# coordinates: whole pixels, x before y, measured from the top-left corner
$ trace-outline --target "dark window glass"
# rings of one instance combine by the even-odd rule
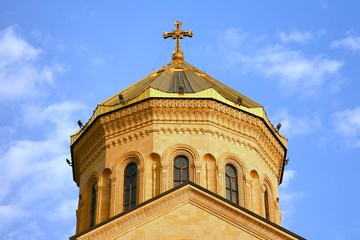
[[[264,196],[264,200],[265,214],[265,218],[269,220],[270,220],[269,211],[269,204],[268,199],[269,201],[268,196],[268,191],[265,187]]]
[[[237,183],[238,181],[237,176],[237,172],[235,167],[229,164],[228,163],[225,167],[226,183],[226,198],[231,201],[237,204],[238,204],[238,188]]]
[[[96,208],[96,199],[97,197],[96,184],[94,184],[91,191],[91,197],[90,214],[90,227],[94,226],[95,224]]]
[[[189,160],[184,156],[177,156],[174,160],[174,186],[178,186],[179,185],[182,183],[190,181],[189,180]]]
[[[129,163],[125,169],[124,180],[124,210],[130,209],[136,205],[137,191],[137,164],[135,163]]]
[[[227,199],[231,199],[231,191],[228,189],[226,189],[226,197]]]

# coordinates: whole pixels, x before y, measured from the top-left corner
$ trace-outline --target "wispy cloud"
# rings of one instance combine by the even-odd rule
[[[76,45],[75,48],[76,53],[84,59],[93,67],[97,67],[105,64],[106,62],[105,58],[101,52],[102,51],[97,51],[85,46],[81,45]]]
[[[357,219],[354,221],[344,220],[346,221],[340,221],[334,230],[334,238],[335,240],[352,239],[357,239],[360,235],[360,220],[358,216]],[[353,237],[357,236],[356,237],[356,238]]]
[[[292,138],[300,136],[305,136],[316,131],[317,130],[322,126],[320,118],[317,116],[294,116],[290,114],[286,108],[283,108],[277,112],[273,114],[272,118],[276,122],[280,122],[282,125],[280,132],[286,136]]]
[[[247,33],[240,30],[241,29],[233,28],[229,28],[222,33],[221,34],[222,41],[226,42],[226,45],[223,46],[226,46],[228,48],[233,48],[237,49],[244,40],[246,40],[246,39],[248,35]]]
[[[58,53],[63,54],[66,48],[66,47],[62,40],[57,39],[52,36],[51,34],[42,32],[38,30],[32,30],[31,33],[32,37],[39,42],[46,48],[51,48],[55,49]]]
[[[245,72],[251,72],[255,74],[261,75],[278,83],[279,87],[283,94],[297,94],[303,98],[313,97],[324,89],[324,86],[333,85],[339,85],[329,83],[336,83],[341,80],[339,77],[339,71],[343,65],[343,61],[329,58],[320,54],[308,56],[303,52],[298,50],[294,50],[280,43],[275,43],[268,45],[263,44],[260,37],[252,37],[238,29],[227,29],[221,39],[218,47],[222,52],[222,59],[228,67],[235,68]],[[283,37],[287,39],[305,39],[306,37],[300,34],[284,35]],[[239,48],[240,42],[243,48]],[[256,39],[256,41],[251,40]]]
[[[348,146],[356,147],[360,147],[360,106],[352,109],[346,109],[335,113],[333,118],[334,122],[334,126],[338,134],[340,134],[346,142]]]
[[[294,30],[288,33],[284,32],[279,32],[278,35],[281,41],[281,42],[286,43],[291,42],[295,42],[299,43],[304,44],[308,42],[313,38],[313,34],[310,32],[303,32],[296,30]]]
[[[283,226],[288,226],[291,220],[292,213],[293,214],[296,210],[296,206],[301,199],[306,195],[304,191],[294,191],[291,187],[291,183],[295,180],[297,173],[295,170],[289,169],[285,169],[283,177],[283,181],[279,189],[280,200],[280,204],[282,215],[282,222]]]
[[[295,170],[289,169],[287,169],[284,171],[283,180],[281,184],[282,189],[283,188],[287,188],[288,187],[292,180],[294,180],[297,172]]]
[[[15,26],[12,26],[0,31],[0,86],[1,84],[0,93],[0,101],[23,98],[40,94],[42,86],[50,86],[54,84],[54,75],[63,72],[63,67],[59,64],[55,64],[50,66],[41,64],[38,61],[42,53],[40,49],[35,48],[22,38],[17,32]]]
[[[2,165],[0,172],[0,181],[4,190],[1,195],[0,202],[0,219],[0,223],[3,227],[0,230],[0,235],[6,238],[12,239],[11,236],[26,236],[31,230],[30,238],[24,237],[21,239],[30,239],[38,233],[41,235],[36,239],[44,239],[47,237],[41,237],[42,230],[40,226],[44,226],[47,223],[55,221],[59,223],[67,224],[70,222],[74,225],[74,209],[76,208],[77,196],[75,189],[68,187],[73,184],[72,179],[71,168],[65,163],[65,159],[69,157],[68,142],[68,137],[76,128],[73,119],[75,112],[81,111],[85,109],[84,105],[80,103],[68,102],[63,102],[50,105],[45,107],[37,106],[30,107],[20,115],[28,128],[40,129],[44,126],[48,126],[48,132],[52,134],[45,134],[37,140],[15,139],[6,147],[1,148],[0,164]],[[65,209],[69,212],[60,214],[61,210]],[[9,212],[14,210],[14,214],[9,217]]]
[[[247,58],[247,62],[251,64],[257,72],[262,74],[266,77],[279,81],[280,85],[285,91],[285,92],[292,93],[300,91],[301,96],[306,97],[314,96],[320,88],[328,79],[332,75],[337,73],[343,64],[341,61],[331,60],[321,56],[307,57],[301,52],[299,51],[290,50],[281,46],[274,46],[263,49],[257,53],[253,58],[249,57]]]
[[[69,101],[55,102],[53,98],[49,104],[47,95],[41,93],[45,90],[50,94],[56,88],[55,77],[63,72],[62,65],[56,64],[51,66],[44,64],[46,52],[42,49],[31,45],[24,37],[20,36],[16,27],[12,26],[0,31],[0,102],[5,100],[11,106],[11,110],[16,109],[16,114],[9,113],[8,120],[5,125],[0,127],[0,180],[1,184],[0,199],[0,235],[2,239],[61,239],[74,233],[76,203],[78,198],[76,188],[73,187],[71,168],[66,164],[65,159],[69,157],[69,136],[76,128],[75,115],[83,114],[86,107],[81,103]],[[61,229],[70,229],[67,233],[61,232],[53,226],[61,226]],[[51,236],[47,236],[46,228],[55,228],[50,230]],[[39,104],[39,96],[43,96]],[[18,101],[26,98],[27,101]]]
[[[352,51],[360,51],[360,36],[349,36],[342,39],[333,41],[331,45],[331,47],[336,48],[341,48],[339,47],[345,48]]]

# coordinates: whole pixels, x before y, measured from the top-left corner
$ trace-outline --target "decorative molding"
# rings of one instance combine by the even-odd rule
[[[216,137],[225,141],[232,142],[256,151],[258,155],[268,166],[280,180],[279,174],[282,170],[282,163],[285,151],[279,140],[276,139],[263,120],[261,119],[213,100],[205,99],[150,99],[101,116],[88,128],[86,133],[73,144],[73,156],[75,160],[76,168],[80,175],[92,164],[101,152],[108,148],[115,147],[150,135],[155,133],[172,134],[211,134]],[[198,128],[170,128],[166,127],[158,129],[148,127],[154,123],[161,124],[181,123],[204,124],[214,127],[216,129],[202,127]]]
[[[83,174],[89,167],[93,163],[94,163],[105,150],[110,148],[115,147],[126,144],[131,141],[135,138],[143,138],[149,136],[151,132],[161,134],[197,134],[207,135],[209,134],[220,139],[220,140],[227,141],[250,150],[253,150],[257,155],[266,165],[273,174],[277,176],[279,172],[268,159],[268,156],[255,145],[251,142],[245,141],[241,138],[230,137],[220,132],[209,129],[201,128],[180,128],[182,129],[176,128],[162,128],[159,130],[157,129],[145,130],[137,132],[133,132],[133,135],[128,135],[113,141],[111,144],[108,144],[94,151],[93,156],[86,161],[84,161],[84,165],[81,166],[80,170],[80,174]],[[243,171],[246,172],[246,166]]]
[[[124,176],[124,172],[127,165],[133,162],[137,164],[138,172],[137,171],[138,177],[138,181],[137,185],[139,186],[137,189],[137,204],[143,201],[144,197],[144,172],[145,160],[143,156],[140,152],[133,151],[125,154],[119,157],[117,161],[113,167],[113,171],[117,178],[117,180],[115,188],[115,192],[116,198],[114,199],[115,203],[114,211],[116,215],[117,214],[123,211],[124,201],[123,197]]]
[[[187,202],[192,204],[212,214],[242,230],[260,239],[277,239],[281,240],[290,239],[298,239],[297,237],[289,235],[288,233],[281,230],[240,209],[233,206],[216,197],[212,196],[205,192],[192,186],[188,185],[175,191],[165,195],[158,199],[136,209],[126,214],[114,219],[110,222],[91,231],[75,238],[79,240],[92,239],[92,240],[111,239],[118,238],[131,229],[135,229],[150,220],[162,215],[164,212],[168,212]]]
[[[263,195],[266,189],[268,192],[268,202],[270,214],[270,220],[274,222],[279,222],[278,215],[277,217],[276,210],[276,202],[274,189],[272,185],[269,177],[265,174],[264,175],[262,178],[262,184],[263,188],[262,191]],[[264,208],[265,210],[265,205]]]
[[[237,172],[237,178],[238,184],[237,182],[238,188],[238,193],[239,205],[243,207],[247,207],[249,206],[245,206],[245,198],[246,190],[244,184],[245,178],[245,174],[244,170],[247,168],[243,168],[243,167],[238,158],[231,156],[227,156],[226,158],[222,160],[223,164],[222,165],[222,171],[224,172],[224,176],[226,175],[225,172],[225,167],[228,163],[229,164],[235,167]],[[224,186],[224,190],[226,190],[226,186]],[[225,181],[224,183],[221,184],[225,184]],[[226,198],[226,193],[225,196]]]
[[[97,172],[93,172],[88,179],[80,195],[82,196],[80,201],[79,199],[79,209],[81,217],[80,221],[81,225],[81,229],[84,230],[88,228],[90,224],[89,222],[90,216],[91,192],[94,185],[97,193],[97,200],[95,201],[99,202],[99,191],[98,185],[100,177],[99,173]],[[98,211],[99,209],[97,207],[96,212],[97,213],[95,217],[96,221],[94,222],[97,222],[98,218]]]
[[[191,147],[186,145],[177,145],[169,149],[164,153],[163,160],[167,162],[167,185],[165,189],[167,190],[173,187],[174,175],[173,170],[174,172],[174,160],[176,156],[182,155],[188,158],[189,162],[189,181],[194,182],[195,182],[195,168],[196,154],[198,157],[198,154],[194,153],[194,149],[191,149]]]

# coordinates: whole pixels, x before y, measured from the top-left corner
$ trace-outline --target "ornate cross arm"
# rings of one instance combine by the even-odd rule
[[[186,31],[184,31],[181,29],[180,28],[183,22],[177,21],[173,23],[175,24],[176,29],[171,32],[164,32],[163,36],[164,38],[165,39],[171,37],[172,39],[176,39],[176,46],[175,50],[173,54],[173,60],[174,60],[178,59],[183,60],[184,58],[182,51],[180,47],[180,39],[182,39],[185,37],[192,37],[193,35],[193,34],[192,30]]]

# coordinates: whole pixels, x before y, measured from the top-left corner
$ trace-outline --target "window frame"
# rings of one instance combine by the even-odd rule
[[[131,163],[127,164],[124,170],[124,174],[123,177],[124,181],[123,188],[123,211],[128,210],[136,206],[138,202],[138,164],[134,162],[129,162]],[[133,173],[129,172],[132,174],[127,175],[127,171],[128,171],[130,167],[134,166],[135,164],[135,170]],[[135,186],[133,186],[133,183],[135,183]],[[129,194],[127,196],[127,190]]]
[[[95,225],[96,225],[96,218],[97,200],[97,194],[98,196],[97,189],[97,183],[94,183],[92,187],[90,193],[90,201],[89,218],[90,216],[89,222],[89,226],[92,227]]]
[[[264,194],[264,210],[265,218],[268,220],[270,220],[270,213],[269,198],[268,188],[265,185]]]
[[[190,161],[188,157],[184,155],[178,155],[174,158],[173,165],[173,186],[175,187],[181,185],[182,183],[189,182],[190,180]],[[187,163],[186,162],[186,166],[182,167],[178,165],[177,166],[176,160],[186,159]],[[183,173],[184,171],[187,176],[185,180],[183,177],[184,175]],[[179,179],[176,178],[176,175],[178,171],[179,173]]]
[[[233,165],[228,163],[228,164],[225,165],[225,198],[232,202],[239,205],[239,190],[238,177],[238,173],[237,168]],[[234,172],[234,173],[231,177],[227,170],[229,168],[231,168]],[[234,192],[236,197],[234,198],[233,196]],[[229,185],[227,184],[229,181]]]

